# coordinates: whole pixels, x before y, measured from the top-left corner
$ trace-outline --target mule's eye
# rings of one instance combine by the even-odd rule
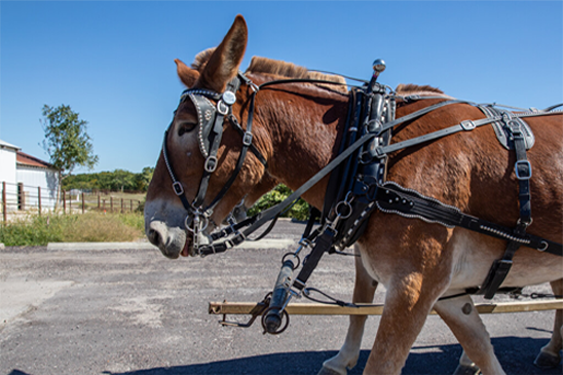
[[[178,128],[178,135],[181,136],[185,133],[187,133],[193,131],[197,125],[196,123],[185,121],[183,121],[179,123]]]

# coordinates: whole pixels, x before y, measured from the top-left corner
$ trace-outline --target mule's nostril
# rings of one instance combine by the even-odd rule
[[[154,245],[158,247],[161,241],[161,237],[159,233],[155,230],[151,229],[149,229],[147,236],[150,242]]]

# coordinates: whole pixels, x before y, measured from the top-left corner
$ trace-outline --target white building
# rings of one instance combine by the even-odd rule
[[[1,193],[0,200],[2,204],[2,207],[6,207],[6,211],[14,211],[17,207],[17,184],[16,161],[16,157],[19,147],[0,140],[0,182],[3,186],[0,186]]]
[[[50,164],[37,158],[23,152],[16,146],[12,145],[0,140],[0,181],[6,189],[6,199],[7,211],[38,209],[41,204],[41,209],[54,209],[59,183],[59,171]]]
[[[18,150],[16,160],[16,174],[17,182],[23,184],[24,189],[26,196],[26,205],[30,207],[39,207],[39,196],[41,196],[41,205],[42,209],[53,209],[55,205],[59,183],[59,171],[52,165],[46,162]]]

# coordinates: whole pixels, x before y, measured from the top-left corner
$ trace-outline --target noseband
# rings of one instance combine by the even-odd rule
[[[232,113],[232,107],[236,100],[236,94],[242,82],[247,83],[256,93],[257,87],[246,77],[240,72],[227,86],[223,93],[218,93],[210,90],[195,88],[185,90],[181,96],[179,105],[190,99],[196,110],[198,118],[198,133],[197,138],[199,150],[205,159],[203,173],[196,196],[192,202],[188,200],[183,186],[176,176],[172,167],[167,146],[167,140],[168,134],[174,123],[173,119],[165,133],[162,148],[162,154],[170,177],[172,181],[172,188],[181,201],[188,214],[184,222],[186,229],[194,234],[194,248],[198,248],[197,240],[198,234],[203,232],[208,226],[214,208],[225,195],[234,182],[241,169],[249,149],[267,167],[266,160],[252,143],[252,115],[249,114],[246,132],[242,128]],[[229,120],[232,126],[242,135],[242,146],[236,166],[231,176],[221,190],[208,206],[204,207],[205,198],[207,193],[210,178],[217,168],[217,153],[221,142],[225,117]],[[253,109],[254,96],[253,94],[251,106]],[[216,101],[216,106],[210,101]]]

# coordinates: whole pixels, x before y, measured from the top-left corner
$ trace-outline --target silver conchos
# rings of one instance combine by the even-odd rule
[[[230,106],[234,104],[236,101],[236,94],[231,91],[225,91],[222,95],[222,99],[224,103]]]

